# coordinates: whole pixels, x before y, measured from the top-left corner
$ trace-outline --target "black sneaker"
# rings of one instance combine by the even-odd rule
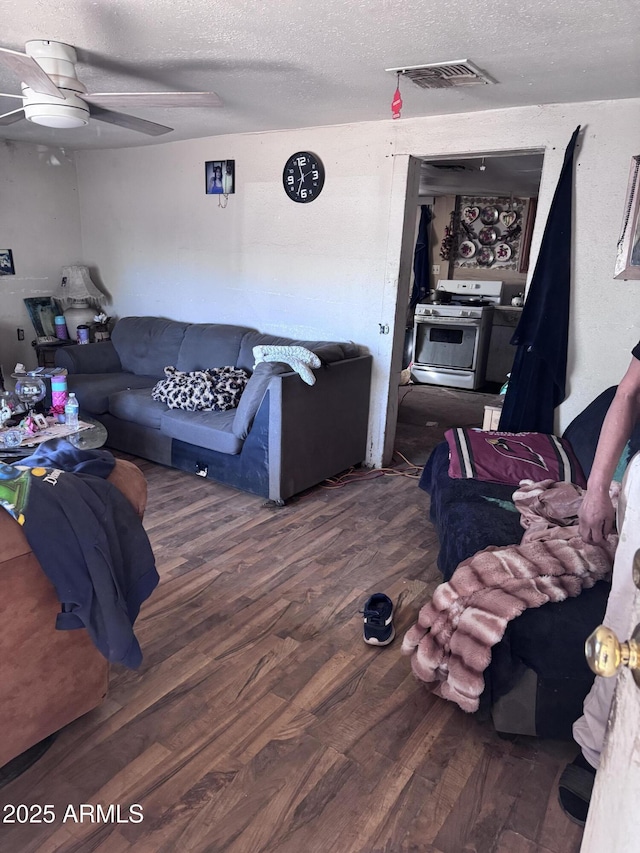
[[[363,637],[366,643],[374,645],[386,645],[392,642],[395,636],[395,630],[393,624],[393,603],[389,597],[383,593],[375,593],[366,602],[362,612],[364,619]]]

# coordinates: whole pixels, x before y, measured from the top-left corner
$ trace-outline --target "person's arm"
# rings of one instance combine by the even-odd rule
[[[609,494],[609,489],[612,478],[624,447],[629,438],[640,415],[640,361],[633,356],[631,363],[619,386],[603,423],[584,499],[579,512],[579,532],[585,542],[598,543],[612,531],[614,526],[614,510]]]

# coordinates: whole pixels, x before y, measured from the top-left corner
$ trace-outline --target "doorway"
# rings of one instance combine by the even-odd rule
[[[498,280],[503,282],[503,306],[493,312],[486,381],[477,390],[471,391],[411,381],[398,387],[398,420],[396,424],[397,440],[417,453],[422,436],[430,446],[451,425],[483,426],[486,408],[499,401],[499,392],[506,380],[516,350],[509,343],[519,317],[520,308],[511,306],[511,299],[526,298],[526,288],[530,278],[529,257],[543,167],[544,150],[468,154],[463,156],[419,158],[417,207],[414,220],[409,215],[405,221],[413,222],[417,236],[422,204],[431,208],[428,248],[428,291],[435,290],[438,280]],[[481,212],[490,207],[496,208],[499,217],[495,243],[507,243],[508,260],[479,264],[460,252],[460,244],[470,236],[461,224],[464,211],[471,220],[472,244],[479,233],[473,218],[482,229]],[[408,347],[405,335],[403,366],[413,355],[412,347]],[[414,327],[413,311],[407,313],[407,329]],[[414,276],[412,272],[409,293],[414,292]],[[422,425],[422,414],[426,412],[430,415]],[[512,236],[517,226],[515,239],[498,239]],[[459,423],[451,423],[452,414]],[[415,237],[410,250],[413,256]],[[475,247],[483,245],[476,240]]]

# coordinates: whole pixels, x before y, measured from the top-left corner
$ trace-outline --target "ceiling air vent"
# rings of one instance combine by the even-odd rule
[[[415,66],[392,68],[386,70],[409,78],[419,87],[427,89],[436,89],[458,87],[475,84],[492,84],[496,82],[467,59],[456,61]]]

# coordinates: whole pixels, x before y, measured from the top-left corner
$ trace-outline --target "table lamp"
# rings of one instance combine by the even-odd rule
[[[87,266],[77,264],[63,267],[61,286],[56,297],[61,304],[70,338],[76,341],[78,325],[91,325],[96,311],[107,299],[106,295],[99,290],[91,279]]]

